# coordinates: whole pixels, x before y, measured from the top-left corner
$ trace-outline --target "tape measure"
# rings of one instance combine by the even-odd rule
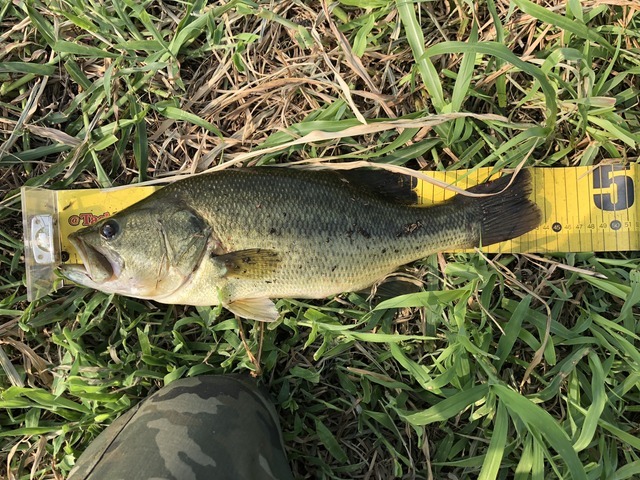
[[[634,188],[640,180],[637,165],[610,164],[594,167],[532,168],[533,191],[532,198],[542,211],[543,221],[539,227],[516,239],[482,248],[489,253],[521,253],[629,251],[640,250],[640,226]],[[73,190],[57,191],[27,187],[22,187],[22,199],[28,300],[32,301],[52,291],[59,278],[55,271],[60,263],[79,263],[81,260],[67,238],[72,232],[113,214],[146,197],[161,187],[153,186],[133,186],[102,190]],[[491,178],[492,168],[440,172],[422,172],[438,180],[466,189]],[[420,179],[417,183],[407,183],[418,195],[418,204],[426,206],[450,198],[455,193]]]
[[[635,186],[640,180],[637,165],[608,164],[595,167],[532,168],[533,189],[532,198],[542,211],[543,221],[539,227],[516,239],[487,247],[482,250],[491,253],[505,252],[516,253],[581,252],[594,252],[640,250],[640,226],[635,195]],[[474,170],[460,170],[444,172],[423,172],[437,179],[464,189],[488,180],[493,168],[481,168]],[[424,181],[419,181],[415,188],[421,205],[429,205],[451,197],[454,193]]]
[[[613,164],[594,167],[532,168],[533,191],[532,198],[542,211],[543,221],[539,227],[516,239],[483,248],[487,253],[529,253],[615,251],[640,250],[640,226],[635,195],[635,186],[640,180],[640,171],[635,164],[628,165]],[[80,261],[67,239],[68,235],[79,228],[90,225],[100,219],[113,214],[149,195],[160,187],[145,186],[106,190],[84,190],[58,191],[58,222],[60,233],[61,250],[70,256],[63,254],[62,261],[76,263]],[[491,176],[493,169],[488,167],[472,170],[459,170],[443,172],[422,172],[429,176],[464,189],[500,175]],[[419,179],[414,189],[418,195],[418,204],[424,206],[443,201],[456,193]]]

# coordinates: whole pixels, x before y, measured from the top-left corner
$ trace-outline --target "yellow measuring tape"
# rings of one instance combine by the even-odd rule
[[[532,197],[543,213],[543,223],[536,229],[516,239],[491,246],[483,247],[483,251],[494,253],[501,252],[522,253],[614,251],[640,250],[640,227],[635,199],[635,185],[640,181],[638,168],[634,165],[622,165],[616,164],[593,167],[533,168],[533,193]],[[58,218],[62,251],[68,253],[63,260],[75,263],[80,261],[67,239],[69,234],[102,218],[117,212],[149,195],[159,187],[148,186],[124,188],[113,190],[80,190],[58,191]],[[444,172],[422,172],[436,179],[464,189],[489,180],[492,168],[481,168],[474,170],[460,170]],[[414,189],[418,194],[418,204],[426,206],[449,198],[456,193],[424,181],[419,181]]]
[[[640,227],[634,186],[640,181],[637,165],[610,164],[593,167],[532,168],[533,186],[532,198],[543,213],[543,221],[538,228],[516,239],[483,248],[486,252],[536,253],[559,252],[625,251],[640,250]],[[160,187],[150,186],[134,186],[103,190],[76,190],[54,191],[38,188],[22,187],[22,198],[28,299],[32,300],[49,293],[58,279],[56,268],[59,263],[79,263],[80,259],[68,240],[69,234],[115,213],[144,198]],[[443,172],[422,172],[436,179],[464,189],[489,180],[492,168]],[[419,180],[414,189],[418,194],[418,204],[427,205],[442,201],[454,195],[453,191]]]
[[[523,253],[618,251],[640,250],[640,226],[634,186],[640,182],[639,171],[636,165],[611,164],[594,167],[532,168],[533,190],[532,198],[542,211],[543,221],[538,228],[516,239],[487,247],[483,247],[483,251],[494,253],[500,252]],[[463,170],[444,172],[423,172],[437,179],[465,189],[487,180],[492,168],[482,168],[473,171]],[[419,182],[415,189],[418,193],[420,204],[426,205],[438,202],[450,197],[455,193],[425,182]]]

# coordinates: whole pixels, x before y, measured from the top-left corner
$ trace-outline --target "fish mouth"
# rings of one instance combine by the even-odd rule
[[[73,270],[76,275],[84,273],[92,282],[99,284],[115,280],[119,276],[122,269],[122,262],[120,258],[114,258],[111,251],[108,255],[100,249],[88,243],[81,238],[72,234],[69,236],[69,240],[76,250],[82,261],[83,265],[69,265],[69,270]]]

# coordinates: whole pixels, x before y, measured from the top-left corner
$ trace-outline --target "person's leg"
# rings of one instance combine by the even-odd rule
[[[178,480],[241,479],[293,479],[284,451],[279,424],[274,407],[268,398],[249,377],[234,375],[198,377],[178,380],[163,388],[120,417],[101,433],[79,458],[68,480],[103,480],[174,479]]]

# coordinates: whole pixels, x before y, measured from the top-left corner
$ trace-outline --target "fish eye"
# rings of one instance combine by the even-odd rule
[[[118,224],[115,220],[109,220],[102,225],[100,232],[101,236],[106,240],[112,240],[118,233],[120,229]]]

